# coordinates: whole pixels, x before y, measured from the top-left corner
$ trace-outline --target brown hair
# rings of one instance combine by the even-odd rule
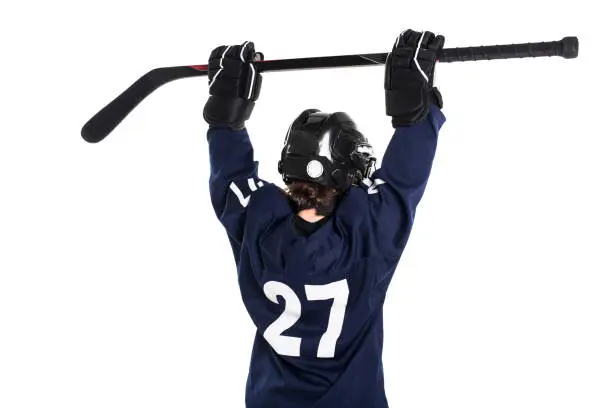
[[[328,187],[313,183],[301,181],[294,181],[287,185],[286,192],[297,211],[312,208],[316,208],[318,215],[328,216],[332,213],[340,196],[340,192],[334,188]]]

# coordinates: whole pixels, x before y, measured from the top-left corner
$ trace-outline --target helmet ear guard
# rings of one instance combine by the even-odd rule
[[[333,184],[333,181],[330,177],[333,171],[333,167],[330,161],[325,157],[312,157],[300,156],[292,154],[287,154],[284,160],[280,160],[278,164],[278,169],[283,177],[283,181],[288,184],[293,181],[306,181],[329,186]]]

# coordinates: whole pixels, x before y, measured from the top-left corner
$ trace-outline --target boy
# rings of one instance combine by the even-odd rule
[[[371,146],[346,113],[325,114],[312,108],[301,113],[287,133],[278,168],[287,186],[286,191],[259,179],[252,146],[243,123],[249,118],[260,91],[262,79],[252,63],[255,54],[254,43],[219,47],[212,52],[209,63],[209,98],[204,109],[204,118],[210,125],[208,136],[211,166],[210,187],[212,203],[217,216],[226,228],[237,266],[240,289],[245,306],[257,328],[246,390],[246,408],[382,408],[388,406],[384,389],[382,361],[383,332],[382,313],[385,294],[410,233],[416,208],[426,186],[435,152],[438,132],[445,120],[441,111],[442,99],[433,82],[436,59],[444,44],[444,37],[407,30],[398,37],[386,62],[385,77],[386,110],[396,130],[384,155],[381,168],[375,171]]]

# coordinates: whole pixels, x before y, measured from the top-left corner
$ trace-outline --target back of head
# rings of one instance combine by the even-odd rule
[[[338,198],[352,186],[357,184],[365,177],[369,177],[376,160],[372,154],[372,148],[365,137],[360,133],[355,124],[347,114],[343,112],[328,114],[315,109],[308,109],[301,113],[288,130],[278,167],[279,171],[288,187],[289,193],[298,210],[317,207],[317,212],[322,215],[328,215],[332,212]]]
[[[316,214],[324,216],[331,215],[336,206],[341,194],[337,189],[320,185],[315,183],[300,181],[293,181],[287,185],[287,192],[292,203],[296,211],[308,209],[316,209]]]

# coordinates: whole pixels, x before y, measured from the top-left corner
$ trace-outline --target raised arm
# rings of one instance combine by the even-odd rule
[[[444,43],[444,37],[428,32],[421,33],[410,30],[406,30],[398,37],[386,62],[385,80],[386,108],[387,114],[392,117],[392,125],[396,130],[385,152],[381,166],[366,183],[370,204],[370,209],[378,244],[381,250],[394,257],[398,257],[404,248],[411,230],[417,205],[423,195],[430,173],[436,149],[439,131],[446,119],[441,111],[442,103],[441,95],[433,85],[433,80],[436,58]]]
[[[411,209],[415,208],[422,195],[430,173],[437,145],[438,133],[446,118],[437,106],[432,105],[428,116],[422,121],[414,125],[397,127],[383,157],[382,165],[375,173],[374,178],[380,178],[397,192]]]
[[[232,243],[238,245],[242,242],[245,213],[252,194],[261,188],[266,183],[258,177],[258,163],[253,160],[253,149],[246,129],[236,130],[226,127],[210,127],[207,136],[209,144],[210,167],[211,165],[209,184],[212,205],[217,216],[226,229]]]
[[[249,118],[259,94],[261,85],[261,76],[255,69],[252,63],[255,52],[253,42],[246,42],[241,45],[217,47],[211,54],[209,61],[209,98],[204,108],[203,117],[210,125],[207,137],[209,144],[209,150],[211,171],[209,180],[211,199],[216,215],[227,230],[235,256],[242,241],[246,210],[252,194],[264,185],[257,175],[257,163],[253,159],[253,148],[245,127],[245,122]]]

